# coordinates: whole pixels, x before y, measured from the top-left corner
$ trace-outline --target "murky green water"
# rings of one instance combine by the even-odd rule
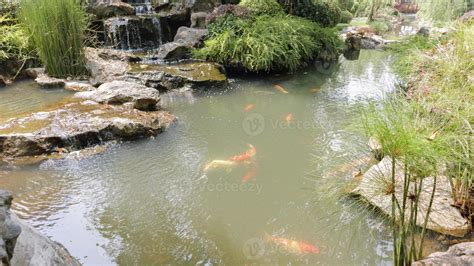
[[[163,96],[164,106],[179,117],[179,122],[165,133],[155,138],[113,146],[105,153],[82,159],[71,157],[63,160],[48,161],[32,166],[0,169],[0,187],[14,191],[16,212],[54,240],[62,243],[85,264],[111,264],[134,265],[170,264],[209,265],[225,263],[229,265],[260,264],[359,265],[390,264],[391,256],[390,235],[383,221],[354,207],[353,202],[338,200],[337,188],[351,177],[351,169],[344,166],[348,161],[365,156],[364,139],[353,130],[357,117],[357,109],[369,101],[378,101],[393,88],[394,79],[387,55],[376,51],[363,51],[359,61],[343,61],[326,69],[314,66],[294,75],[236,80],[231,90],[216,92],[205,92],[197,96]],[[224,159],[245,152],[248,142],[258,150],[253,163],[213,170],[205,174],[202,168],[213,159]],[[310,243],[320,249],[320,254],[293,254],[267,240],[269,235]],[[256,174],[247,182],[241,180],[249,170]],[[1,102],[5,101],[10,89],[0,91]],[[284,94],[274,88],[278,83],[290,93]],[[256,105],[250,112],[242,111],[249,104]],[[286,119],[291,112],[292,118],[289,124]]]

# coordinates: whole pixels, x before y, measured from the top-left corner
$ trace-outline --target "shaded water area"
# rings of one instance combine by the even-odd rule
[[[312,66],[292,75],[237,79],[229,90],[203,92],[198,95],[163,96],[164,107],[178,116],[179,121],[166,132],[152,139],[114,145],[103,153],[84,158],[71,157],[60,160],[50,160],[37,165],[0,168],[0,187],[15,192],[14,210],[43,233],[66,246],[70,252],[84,263],[134,265],[167,264],[211,265],[216,264],[293,264],[330,265],[391,264],[391,240],[388,224],[381,218],[357,208],[352,200],[340,200],[339,191],[351,178],[351,169],[346,163],[366,156],[365,138],[355,131],[359,108],[371,101],[379,101],[394,88],[395,79],[390,67],[390,56],[380,51],[362,51],[359,61],[342,61],[329,67]],[[213,159],[225,159],[247,151],[247,144],[253,144],[257,151],[253,164],[212,170],[205,174],[202,168]],[[320,248],[320,254],[297,255],[270,243],[268,235],[306,242]],[[34,92],[44,96],[33,97],[29,89],[8,88],[0,91],[1,110],[14,99],[30,97],[50,101],[49,91]],[[247,182],[242,181],[249,168],[256,174]],[[290,93],[285,94],[275,89],[277,83]],[[31,106],[40,104],[30,101]]]

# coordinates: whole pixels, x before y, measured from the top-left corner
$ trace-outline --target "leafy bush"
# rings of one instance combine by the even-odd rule
[[[242,67],[249,71],[255,72],[277,70],[295,70],[303,63],[314,58],[319,55],[323,55],[327,57],[337,55],[339,46],[339,39],[333,31],[320,28],[317,24],[302,18],[278,16],[274,17],[266,16],[261,16],[254,19],[243,20],[234,18],[225,20],[228,28],[220,27],[219,31],[210,33],[213,37],[207,40],[203,49],[195,50],[193,55],[197,58],[210,60],[234,67]],[[211,31],[215,30],[211,26]]]
[[[242,0],[239,5],[245,7],[249,9],[256,15],[279,15],[284,13],[284,11],[282,7],[278,4],[276,0]]]
[[[18,3],[15,1],[0,0],[0,16],[3,16],[8,15],[14,17],[18,8]]]
[[[210,13],[209,13],[207,17],[207,21],[208,23],[212,23],[214,22],[219,18],[226,15],[232,15],[235,17],[240,18],[244,18],[249,16],[250,12],[250,10],[246,7],[238,5],[226,4],[217,7]]]
[[[353,16],[351,12],[347,10],[345,10],[341,12],[341,16],[340,23],[350,23],[352,21],[353,17]]]
[[[2,15],[4,16],[0,16],[0,61],[11,59],[19,61],[23,61],[27,59],[31,56],[33,50],[29,44],[29,39],[23,28],[18,24],[16,20],[7,15]]]
[[[55,77],[78,76],[86,73],[83,45],[85,41],[85,34],[88,24],[88,17],[78,0],[21,0],[20,18],[30,34],[33,45],[37,48],[39,57],[45,67],[48,74]]]
[[[369,22],[369,26],[373,29],[376,34],[381,35],[389,31],[390,29],[389,25],[386,22],[382,21],[372,21],[374,22]]]
[[[324,27],[333,27],[340,22],[341,18],[341,11],[337,4],[333,2],[318,2],[314,3],[309,0],[292,1],[284,0],[279,0],[279,2],[285,9],[285,11],[289,14],[305,18],[318,23]]]

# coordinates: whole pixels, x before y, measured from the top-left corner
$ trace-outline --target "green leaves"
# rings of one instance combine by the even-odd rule
[[[303,64],[324,52],[334,56],[338,54],[340,41],[335,33],[331,30],[320,28],[317,24],[305,19],[288,16],[261,16],[249,19],[237,19],[231,16],[227,16],[218,19],[215,25],[210,25],[210,37],[205,43],[204,48],[194,51],[194,57],[205,59],[236,67],[243,67],[247,70],[253,72],[279,70],[295,70]]]

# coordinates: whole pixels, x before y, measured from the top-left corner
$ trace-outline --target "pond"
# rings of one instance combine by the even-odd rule
[[[166,132],[152,139],[113,145],[103,153],[81,158],[72,155],[64,159],[47,161],[34,165],[0,168],[0,187],[14,192],[14,211],[46,235],[62,244],[84,264],[114,264],[131,265],[170,264],[207,265],[224,264],[311,264],[332,265],[391,264],[392,248],[389,228],[382,218],[360,209],[354,201],[340,198],[341,192],[351,179],[354,165],[363,164],[367,156],[366,139],[356,131],[359,108],[372,101],[379,101],[394,88],[395,78],[390,68],[390,55],[379,51],[362,51],[358,61],[342,60],[338,63],[325,67],[318,65],[311,66],[295,74],[233,79],[231,88],[225,91],[207,91],[194,95],[163,95],[163,106],[178,117],[179,121]],[[0,90],[2,116],[13,116],[17,112],[31,111],[67,96],[67,92],[31,89],[31,83],[19,83],[15,86]],[[224,160],[247,151],[249,144],[255,146],[256,153],[250,165],[245,163],[203,171],[211,160]],[[296,240],[316,248],[312,254],[299,254],[283,246],[282,239]]]

